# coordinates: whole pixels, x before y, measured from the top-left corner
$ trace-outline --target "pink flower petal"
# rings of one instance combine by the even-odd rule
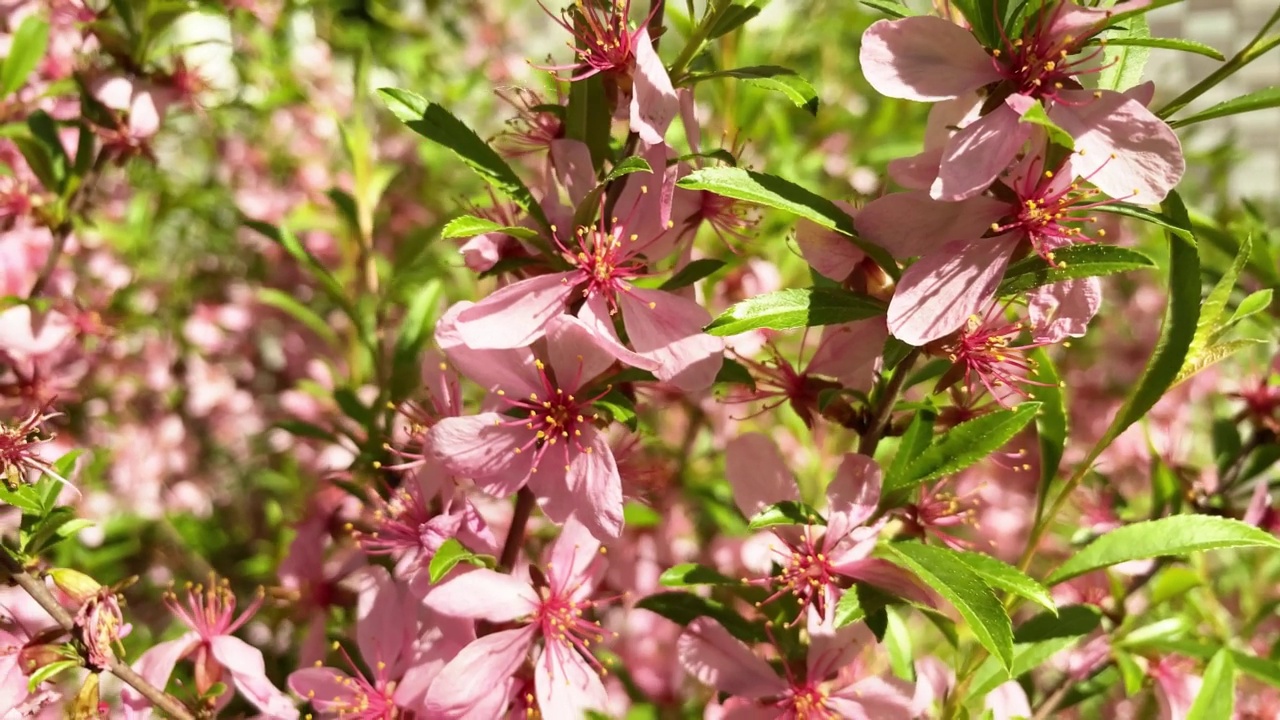
[[[984,706],[991,714],[992,720],[1014,720],[1018,718],[1028,718],[1032,716],[1032,710],[1025,692],[1020,684],[1013,679],[997,687],[988,694],[984,701]]]
[[[586,451],[577,454],[571,462],[567,479],[577,501],[578,510],[576,515],[595,537],[602,539],[610,539],[619,537],[623,527],[623,497],[621,480],[615,459],[606,437],[594,428],[584,428],[581,440]]]
[[[200,639],[197,633],[189,632],[173,640],[159,643],[146,650],[131,667],[153,686],[161,689],[165,688],[177,662],[191,652]],[[121,698],[123,703],[132,708],[141,710],[150,707],[150,702],[130,686],[126,686],[121,689]]]
[[[1028,293],[1028,316],[1037,340],[1056,344],[1069,337],[1080,337],[1085,334],[1088,323],[1097,313],[1101,305],[1101,283],[1097,277],[1064,281],[1040,287]]]
[[[933,198],[946,201],[958,201],[980,194],[1010,165],[1019,150],[1032,133],[1033,126],[1021,122],[1021,115],[1005,102],[967,126],[950,139],[942,158],[939,176],[929,191]]]
[[[424,603],[430,610],[450,617],[480,619],[496,623],[512,621],[532,614],[538,607],[539,597],[529,584],[512,576],[484,568],[478,568],[456,574],[444,580],[427,593]]]
[[[598,674],[576,651],[559,642],[547,642],[541,657],[535,662],[535,688],[541,715],[546,718],[574,718],[587,717],[587,712],[592,710],[604,712],[608,704],[608,695]]]
[[[650,145],[661,144],[668,127],[679,111],[679,101],[663,63],[653,48],[647,24],[634,36],[635,68],[633,74],[633,88],[630,109],[630,129],[639,134],[641,140]]]
[[[547,343],[550,365],[554,371],[557,385],[567,393],[574,392],[600,375],[616,361],[605,343],[585,322],[570,314],[554,317],[547,327]]]
[[[881,467],[871,458],[861,454],[847,453],[844,457],[826,491],[828,502],[827,516],[828,526],[827,532],[838,538],[865,522],[874,514],[880,500],[882,481]]]
[[[661,365],[657,360],[644,357],[622,344],[614,327],[613,319],[609,312],[606,299],[601,295],[596,295],[588,299],[579,310],[578,317],[595,335],[604,348],[620,361],[630,366],[645,370],[654,371]]]
[[[833,677],[843,668],[851,664],[864,649],[875,644],[874,636],[864,623],[853,623],[838,629],[833,627],[834,615],[829,613],[826,621],[816,628],[811,627],[811,636],[806,661],[809,678],[822,679]]]
[[[887,561],[875,558],[868,558],[852,563],[833,563],[837,573],[877,587],[904,598],[926,606],[935,606],[936,602],[929,592],[920,586],[911,574]]]
[[[329,667],[310,667],[295,671],[288,676],[287,685],[297,695],[308,702],[319,712],[335,711],[355,706],[356,696],[354,681],[346,674]]]
[[[428,690],[426,700],[426,716],[443,720],[466,717],[475,708],[491,700],[492,695],[517,669],[525,661],[537,628],[528,626],[523,628],[497,632],[480,638],[463,649],[437,676]]]
[[[1172,129],[1137,100],[1116,92],[1094,91],[1062,91],[1064,102],[1055,104],[1049,110],[1050,118],[1074,138],[1077,156],[1073,159],[1078,172],[1109,196],[1142,204],[1154,204],[1162,201],[1181,179],[1186,168],[1180,143]]]
[[[949,241],[979,238],[988,231],[993,223],[1010,212],[1009,203],[983,196],[972,197],[958,202],[940,202],[921,190],[889,194],[872,201],[860,210],[855,220],[855,226],[862,237],[887,249],[897,258],[910,258],[930,253]]]
[[[880,20],[870,26],[863,36],[860,54],[861,66],[869,83],[880,93],[891,97],[922,101],[934,101],[952,99],[1001,79],[993,61],[970,31],[938,17],[918,16],[895,20]]]
[[[768,506],[787,500],[799,501],[799,494],[796,481],[773,440],[764,435],[756,433],[744,433],[727,443],[725,450],[725,475],[733,491],[734,500],[745,517],[749,519]]]
[[[700,617],[690,623],[677,641],[677,650],[680,662],[691,675],[704,684],[731,695],[744,698],[760,698],[783,693],[788,688],[767,662],[753,654],[749,648],[717,623],[705,617]]]
[[[909,683],[895,678],[866,677],[847,687],[832,693],[827,704],[842,717],[852,720],[910,720],[915,717],[912,704],[913,689]]]
[[[231,676],[231,681],[241,695],[262,712],[265,718],[284,720],[295,720],[299,713],[287,695],[276,687],[267,677],[262,652],[239,639],[228,635],[214,636],[210,641],[211,654]]]
[[[1097,26],[1114,14],[1116,8],[1092,8],[1082,7],[1070,2],[1064,2],[1053,8],[1052,21],[1047,32],[1051,37],[1064,39],[1068,36],[1078,39],[1086,37],[1094,32]],[[1147,5],[1149,0],[1127,1],[1122,7],[1125,12]]]
[[[711,315],[698,303],[668,292],[634,288],[629,293],[620,293],[619,298],[625,325],[633,347],[640,355],[660,363],[655,373],[659,379],[688,392],[700,391],[710,387],[723,363],[724,339],[706,334],[700,329],[711,322]]]
[[[927,149],[916,155],[890,160],[887,166],[887,171],[890,178],[903,188],[915,190],[929,190],[937,179],[945,147],[939,147],[931,149]]]
[[[847,388],[866,392],[871,389],[881,361],[881,351],[889,335],[883,316],[849,323],[826,326],[823,330],[819,346],[805,369],[806,374],[815,374],[834,378]]]
[[[808,220],[802,219],[796,225],[796,242],[805,260],[820,274],[838,282],[843,282],[865,257],[865,253],[846,236],[836,231],[818,225]],[[846,203],[837,201],[836,205],[852,217],[854,209]]]
[[[591,578],[588,572],[599,556],[601,542],[593,535],[585,524],[576,519],[570,519],[563,526],[560,534],[546,552],[547,579],[552,589],[557,593],[568,594],[577,585],[588,582]]]
[[[542,335],[548,320],[564,312],[574,289],[577,273],[565,272],[538,276],[514,283],[493,293],[480,302],[464,310],[458,315],[457,328],[463,342],[472,349],[515,348],[527,346]]]
[[[578,140],[562,138],[552,141],[550,149],[551,159],[558,181],[565,187],[572,205],[576,209],[597,184],[596,173],[588,145]]]
[[[356,622],[357,645],[363,658],[370,664],[384,663],[390,667],[396,664],[407,644],[412,641],[410,628],[416,624],[416,608],[409,606],[401,593],[401,586],[394,582],[385,568],[378,566],[369,566],[354,573],[352,580],[357,589]]]
[[[971,315],[982,313],[995,291],[1019,239],[1015,234],[1008,234],[967,242],[952,242],[938,252],[923,257],[904,272],[888,309],[887,320],[890,333],[909,344],[920,346],[943,337],[960,328]]]
[[[518,486],[527,478],[533,453],[529,452],[519,453],[515,452],[533,438],[532,432],[520,426],[502,425],[511,418],[497,413],[484,413],[477,415],[443,419],[428,431],[425,442],[435,458],[453,473],[472,478],[488,478],[494,476],[503,476]]]
[[[463,301],[451,306],[436,324],[435,341],[452,365],[478,384],[491,391],[501,389],[518,397],[542,390],[542,384],[535,367],[533,353],[526,347],[478,350],[466,345],[458,329],[458,319],[461,314],[475,307],[473,303]]]

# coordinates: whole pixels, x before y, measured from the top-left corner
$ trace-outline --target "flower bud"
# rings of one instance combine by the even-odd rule
[[[57,662],[62,662],[68,660],[68,654],[65,643],[39,643],[25,646],[18,653],[19,666],[24,675],[30,676],[40,669]]]
[[[90,577],[78,571],[66,568],[56,568],[47,573],[59,590],[78,603],[83,603],[97,595],[102,586]]]
[[[66,716],[72,720],[99,720],[106,717],[100,700],[99,689],[99,677],[97,673],[88,673],[81,688],[77,693]]]

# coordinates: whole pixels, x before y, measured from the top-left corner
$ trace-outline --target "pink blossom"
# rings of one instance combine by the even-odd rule
[[[812,634],[804,669],[785,668],[785,677],[780,677],[769,663],[755,654],[743,643],[714,621],[702,616],[691,622],[681,636],[677,645],[680,662],[691,675],[701,682],[731,696],[725,706],[733,710],[725,717],[788,720],[809,720],[813,718],[842,718],[850,720],[908,720],[914,716],[913,689],[910,684],[895,678],[866,675],[857,662],[859,655],[875,643],[871,633],[863,624],[852,624],[837,630],[829,622]]]
[[[289,677],[288,684],[291,690],[309,702],[323,718],[347,718],[351,720],[392,720],[403,716],[405,711],[419,710],[429,685],[448,660],[476,637],[471,623],[444,621],[427,611],[405,586],[396,582],[384,568],[372,566],[360,571],[354,579],[358,589],[355,634],[360,653],[371,674],[364,675],[350,658],[346,659],[352,673],[320,665],[295,671]]]
[[[462,341],[473,349],[507,349],[527,345],[543,335],[551,319],[565,313],[571,303],[580,297],[586,299],[576,314],[596,334],[600,336],[618,359],[637,368],[654,371],[658,378],[690,392],[710,387],[722,363],[723,340],[700,331],[711,320],[710,314],[697,303],[676,293],[634,286],[632,281],[647,274],[647,263],[670,255],[675,239],[670,220],[670,184],[666,179],[656,193],[635,180],[627,185],[616,206],[626,212],[598,226],[578,227],[569,242],[556,238],[563,259],[572,269],[517,281],[458,313],[458,330]],[[613,316],[620,313],[631,345],[623,346],[614,327]],[[649,156],[652,164],[665,162],[666,150],[659,145]]]
[[[1203,678],[1194,673],[1192,663],[1186,658],[1174,656],[1166,656],[1151,662],[1147,672],[1155,681],[1155,696],[1159,710],[1159,720],[1184,720],[1188,715],[1190,709],[1203,684]]]
[[[1077,6],[1066,0],[1049,4],[1027,20],[1022,37],[1004,38],[1004,47],[987,52],[970,32],[942,18],[921,16],[875,22],[864,35],[860,57],[865,76],[875,89],[892,97],[930,102],[964,98],[985,87],[988,97],[1004,99],[986,103],[981,114],[948,140],[941,154],[939,172],[929,192],[939,200],[962,200],[980,194],[1007,167],[1034,129],[1020,118],[1036,103],[1042,104],[1052,120],[1074,138],[1080,170],[1107,194],[1149,204],[1161,201],[1180,179],[1185,166],[1177,136],[1137,98],[1110,90],[1085,90],[1076,77],[1096,70],[1100,48],[1076,57],[1105,26],[1111,11]]]
[[[167,594],[166,601],[172,613],[191,630],[176,639],[155,644],[133,663],[133,669],[151,684],[161,688],[166,686],[176,664],[181,659],[194,656],[196,689],[203,693],[222,680],[225,672],[230,674],[230,683],[266,717],[293,720],[299,715],[292,701],[272,683],[266,674],[262,652],[230,634],[246,623],[261,605],[263,598],[261,594],[237,617],[235,613],[236,599],[227,586],[211,578],[209,587],[197,585],[188,589],[185,606],[174,593]],[[121,698],[131,717],[140,719],[150,717],[150,702],[131,687],[124,687]],[[221,702],[230,701],[227,694]]]
[[[802,608],[810,610],[809,625],[829,617],[841,593],[855,581],[865,582],[926,604],[932,603],[927,593],[917,586],[909,574],[886,561],[870,557],[885,521],[868,526],[863,525],[874,513],[880,500],[881,470],[872,459],[862,455],[846,454],[825,492],[828,501],[824,525],[780,526],[774,529],[764,552],[769,554],[750,564],[765,567],[775,564],[781,569],[759,582],[775,589],[769,601],[789,594],[795,596]],[[734,491],[734,500],[748,519],[777,502],[799,500],[797,484],[775,444],[764,435],[744,433],[726,447],[726,475]]]
[[[427,693],[426,706],[431,718],[498,717],[507,698],[496,689],[503,687],[525,662],[536,641],[542,640],[542,651],[534,663],[536,698],[543,718],[581,717],[587,709],[604,710],[608,699],[598,672],[603,668],[589,648],[604,641],[604,630],[586,615],[598,604],[592,598],[599,572],[599,543],[582,524],[569,520],[545,554],[545,574],[532,572],[532,583],[483,568],[455,575],[434,588],[426,597],[427,606],[445,615],[499,623],[513,623],[517,626],[483,636],[460,651],[438,675]]]
[[[883,246],[900,258],[922,256],[903,273],[889,306],[887,318],[891,334],[913,345],[925,345],[958,329],[990,302],[1014,253],[1028,248],[1054,264],[1056,250],[1084,239],[1082,230],[1068,223],[1097,220],[1087,213],[1098,205],[1095,190],[1084,188],[1075,178],[1075,169],[1071,159],[1050,171],[1039,154],[1029,154],[1003,179],[1012,196],[1008,201],[982,195],[954,203],[937,201],[919,191],[891,194],[870,203],[858,214],[855,224],[867,239]],[[1056,300],[1056,314],[1069,318],[1054,330],[1055,337],[1082,331],[1077,315],[1097,308],[1099,287],[1095,283],[1068,286],[1072,291],[1091,294],[1086,297]],[[1042,307],[1048,308],[1049,298],[1041,298]]]
[[[42,691],[32,692],[28,690],[28,674],[19,661],[22,649],[50,630],[58,627],[54,620],[22,589],[16,586],[0,586],[0,708],[16,708],[32,701],[41,702]]]
[[[493,403],[510,408],[517,416],[494,412],[440,420],[427,434],[426,441],[438,461],[451,472],[470,478],[491,494],[506,496],[528,483],[549,516],[560,523],[573,513],[599,537],[616,537],[622,529],[622,500],[621,481],[610,445],[595,423],[599,416],[591,406],[596,398],[579,394],[615,360],[582,321],[564,314],[549,321],[545,349],[538,352],[545,362],[529,347],[504,350],[477,350],[460,343],[458,319],[473,305],[459,302],[437,323],[436,340],[454,366],[490,391]]]

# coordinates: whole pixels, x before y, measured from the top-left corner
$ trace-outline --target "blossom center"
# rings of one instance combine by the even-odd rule
[[[806,683],[792,688],[780,704],[781,709],[789,709],[797,720],[837,720],[838,716],[827,704],[828,694],[815,683]]]

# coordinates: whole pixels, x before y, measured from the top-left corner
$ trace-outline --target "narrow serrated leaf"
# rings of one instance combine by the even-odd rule
[[[1016,568],[989,555],[974,552],[950,550],[949,548],[937,548],[951,554],[964,563],[984,580],[991,587],[1021,596],[1045,608],[1053,613],[1057,613],[1057,607],[1052,598],[1048,589]]]
[[[935,439],[930,446],[910,463],[901,477],[892,485],[886,484],[884,493],[898,495],[925,482],[959,471],[979,461],[1005,444],[1029,423],[1040,407],[1040,403],[1026,402],[1014,408],[996,410],[955,426]]]
[[[1185,720],[1214,720],[1233,717],[1235,696],[1235,667],[1231,651],[1224,648],[1215,654],[1205,669],[1200,690],[1185,716]]]
[[[1124,526],[1101,536],[1072,556],[1050,575],[1046,584],[1055,585],[1094,570],[1134,560],[1143,560],[1157,557],[1185,555],[1194,552],[1213,549],[1243,547],[1264,547],[1280,549],[1280,540],[1268,533],[1237,520],[1208,515],[1179,515]]]
[[[826,521],[815,509],[803,503],[795,501],[783,501],[764,508],[749,520],[748,529],[757,530],[782,525],[825,525]]]
[[[1181,119],[1170,121],[1170,127],[1178,128],[1205,121],[1253,111],[1280,107],[1280,86],[1275,86],[1257,91],[1220,103],[1202,111]]]
[[[1139,252],[1115,246],[1095,244],[1078,244],[1062,248],[1054,253],[1055,265],[1051,265],[1038,255],[1034,254],[1010,264],[997,292],[1002,296],[1023,294],[1035,288],[1071,279],[1102,276],[1155,266],[1151,259]]]
[[[882,315],[887,308],[884,303],[874,298],[835,288],[806,288],[781,290],[756,296],[735,304],[711,322],[705,329],[710,335],[723,336],[734,335],[750,330],[765,328],[777,330],[844,323]]]

